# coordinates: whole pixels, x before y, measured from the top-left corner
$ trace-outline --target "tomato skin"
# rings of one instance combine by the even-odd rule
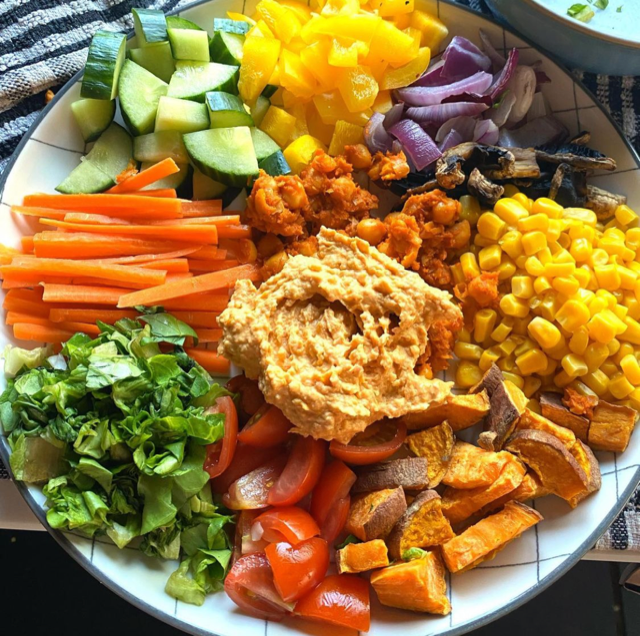
[[[262,539],[256,541],[252,537],[252,526],[256,518],[262,514],[260,510],[243,510],[237,515],[234,545],[233,560],[234,562],[242,556],[259,552],[264,552],[265,547],[268,545],[266,541]]]
[[[227,382],[226,387],[231,393],[238,393],[240,397],[239,402],[239,406],[244,415],[252,417],[264,403],[264,398],[260,390],[257,382],[249,379],[243,375],[236,375]]]
[[[269,493],[281,474],[286,460],[285,456],[281,455],[276,457],[270,461],[240,478],[231,485],[228,492],[224,494],[222,499],[225,506],[233,510],[253,510],[267,507]]]
[[[285,542],[294,545],[320,534],[320,529],[310,514],[299,507],[290,507],[274,508],[263,513],[255,519],[254,524],[260,524],[262,531],[262,539],[270,543]]]
[[[280,621],[290,612],[290,606],[281,600],[274,583],[272,570],[264,553],[257,553],[243,556],[236,561],[227,575],[224,585],[225,591],[232,601],[248,614],[257,618]]]
[[[326,443],[322,440],[315,440],[309,437],[299,437],[294,443],[292,450],[286,465],[279,478],[269,492],[267,504],[275,506],[287,506],[295,504],[309,494],[317,483],[323,467],[326,453]]]
[[[310,509],[310,513],[321,528],[321,536],[331,543],[338,537],[346,522],[350,504],[349,492],[356,480],[356,474],[340,460],[335,459],[325,467],[316,486],[313,491]]]
[[[333,440],[330,444],[330,452],[332,456],[345,462],[352,465],[366,465],[376,463],[387,459],[393,455],[401,446],[406,438],[407,432],[406,425],[399,421],[396,432],[392,439],[374,446],[357,445],[352,443],[348,444],[343,444]]]
[[[227,492],[232,484],[240,478],[283,453],[282,449],[278,447],[263,449],[259,449],[247,446],[238,441],[233,459],[229,467],[218,477],[212,480],[211,485],[214,492],[221,494]]]
[[[266,448],[282,444],[288,440],[291,423],[277,407],[265,403],[254,415],[247,423],[238,435],[238,440],[243,443],[252,446]]]
[[[217,399],[215,405],[204,411],[207,413],[221,413],[225,415],[224,430],[224,435],[222,441],[207,445],[207,452],[204,465],[204,470],[208,472],[211,478],[218,477],[228,468],[232,461],[236,449],[238,430],[238,417],[235,405],[231,397],[225,396]]]
[[[272,568],[275,586],[283,600],[287,602],[292,602],[296,601],[315,588],[323,580],[329,565],[329,549],[326,541],[318,537],[314,537],[293,546],[286,542],[272,543],[265,548],[265,554]]]
[[[370,609],[369,584],[366,580],[353,575],[341,574],[326,577],[316,588],[298,601],[295,607],[294,614],[310,619],[358,630],[364,632],[368,631],[370,627]]]

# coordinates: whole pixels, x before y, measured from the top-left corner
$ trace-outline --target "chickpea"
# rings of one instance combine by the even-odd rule
[[[385,239],[387,231],[384,224],[381,220],[374,218],[369,218],[359,221],[357,227],[357,236],[372,245],[377,245]]]
[[[354,169],[361,170],[365,170],[370,168],[372,163],[372,157],[367,147],[363,144],[358,144],[354,145],[349,145],[345,146],[344,152],[346,160],[352,165]]]
[[[274,234],[267,234],[261,238],[257,246],[257,250],[260,256],[265,259],[270,257],[284,249],[284,243]]]
[[[265,278],[270,276],[276,274],[282,270],[288,259],[288,254],[283,250],[268,258],[265,262],[263,268],[264,273],[266,274]]]
[[[471,227],[469,221],[463,220],[454,225],[451,230],[454,240],[453,249],[461,249],[468,246],[471,236]]]
[[[257,259],[258,254],[257,249],[255,244],[252,240],[248,239],[240,239],[239,243],[239,247],[237,257],[240,263],[244,264],[249,263],[254,263]]]
[[[449,225],[454,221],[459,212],[459,205],[458,201],[452,199],[448,199],[445,201],[440,201],[432,208],[433,222]]]

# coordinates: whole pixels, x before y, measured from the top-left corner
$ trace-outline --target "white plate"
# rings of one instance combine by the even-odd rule
[[[391,636],[401,629],[404,635],[462,634],[505,615],[540,592],[570,568],[591,548],[618,514],[640,478],[640,433],[636,433],[624,455],[600,454],[603,488],[573,511],[560,499],[551,496],[534,502],[546,520],[502,551],[497,558],[470,572],[450,577],[449,591],[454,611],[447,617],[419,615],[380,607],[372,593],[372,636]],[[148,613],[192,634],[216,634],[222,636],[275,636],[297,633],[338,636],[351,631],[325,627],[292,619],[276,625],[242,615],[223,593],[209,596],[201,608],[176,602],[164,593],[164,584],[176,564],[146,557],[131,549],[119,550],[102,539],[93,541],[72,535],[52,532],[55,539],[86,569],[109,588]],[[438,14],[454,33],[476,40],[479,27],[485,30],[499,47],[522,47],[522,59],[528,63],[540,59],[553,82],[543,87],[551,105],[573,134],[586,127],[593,133],[593,145],[618,160],[618,172],[595,177],[594,183],[628,195],[631,206],[640,209],[639,160],[610,119],[585,90],[563,69],[517,37],[488,20],[464,8],[441,1],[425,0],[422,5]],[[61,90],[21,142],[0,183],[0,228],[3,242],[17,245],[22,232],[9,212],[8,205],[20,203],[24,195],[36,191],[51,191],[78,162],[84,147],[68,107],[80,95],[77,75]],[[182,11],[181,15],[211,29],[214,16],[224,16],[227,10],[252,12],[255,0],[213,0]],[[43,497],[39,489],[19,485],[22,494],[45,526]],[[13,339],[4,324],[0,329],[0,348]],[[1,438],[0,450],[5,461],[9,455],[5,438]]]

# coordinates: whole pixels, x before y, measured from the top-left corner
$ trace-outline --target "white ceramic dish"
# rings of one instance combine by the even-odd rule
[[[637,432],[624,455],[601,453],[602,489],[573,511],[562,501],[552,496],[534,502],[546,520],[501,552],[497,558],[467,573],[449,577],[449,592],[454,610],[449,616],[439,617],[413,614],[381,607],[372,592],[372,636],[391,636],[401,630],[405,636],[448,635],[462,634],[502,616],[532,598],[574,565],[595,543],[622,508],[640,478],[640,436]],[[102,538],[92,540],[52,531],[54,538],[89,572],[109,588],[148,613],[187,632],[200,635],[241,636],[278,636],[297,633],[338,636],[352,632],[291,619],[279,624],[249,618],[240,613],[224,593],[209,596],[202,608],[179,603],[164,593],[164,584],[176,563],[147,558],[134,549],[120,550]],[[471,11],[443,1],[424,0],[420,3],[447,23],[451,32],[476,40],[481,27],[499,47],[520,47],[522,61],[528,64],[540,59],[553,82],[543,87],[556,116],[574,133],[587,128],[593,133],[593,145],[618,160],[617,172],[594,177],[594,183],[614,191],[628,194],[630,205],[640,209],[640,161],[607,115],[566,71],[511,33]],[[3,242],[17,245],[24,227],[10,215],[9,205],[21,202],[23,195],[37,191],[50,192],[78,162],[85,147],[73,121],[69,106],[79,95],[78,75],[52,101],[18,147],[0,183],[0,228]],[[183,11],[179,14],[209,28],[215,16],[223,16],[227,10],[252,12],[256,0],[212,0]],[[39,489],[18,484],[23,496],[45,526],[44,499]],[[13,338],[3,323],[0,329],[0,349]],[[5,439],[0,437],[0,452],[6,462],[9,451]]]

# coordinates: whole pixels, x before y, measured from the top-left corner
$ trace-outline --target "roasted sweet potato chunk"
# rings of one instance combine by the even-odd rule
[[[400,459],[381,462],[365,467],[358,472],[358,477],[352,488],[351,493],[369,492],[377,490],[401,487],[410,490],[423,490],[429,486],[428,461],[422,457],[407,457]]]
[[[429,488],[435,488],[442,480],[447,471],[455,441],[453,431],[446,421],[439,425],[413,434],[407,437],[406,443],[414,454],[427,460],[427,469],[429,480]]]
[[[524,502],[546,496],[550,494],[550,490],[546,489],[534,471],[528,471],[525,475],[522,482],[516,489],[504,496],[495,500],[482,508],[479,513],[482,516],[503,507],[507,502],[511,501]]]
[[[587,475],[587,486],[586,491],[569,500],[569,504],[574,507],[590,494],[599,490],[601,486],[601,474],[599,464],[595,456],[590,448],[580,440],[576,440],[576,443],[569,449],[571,454]]]
[[[503,445],[513,431],[520,417],[525,410],[527,402],[527,398],[519,388],[509,381],[506,380],[496,386],[490,398],[490,411],[484,425],[484,431],[479,435],[478,444],[486,450],[497,451],[501,450]]]
[[[388,606],[415,611],[444,615],[449,614],[452,609],[446,594],[445,570],[439,555],[435,552],[428,552],[421,558],[390,566],[375,572],[371,575],[371,583],[381,603]]]
[[[339,573],[359,573],[387,566],[389,565],[388,550],[384,541],[380,539],[376,539],[371,541],[360,543],[351,543],[336,552],[336,565]]]
[[[450,395],[443,404],[432,407],[421,413],[403,416],[402,420],[407,426],[408,430],[419,430],[435,426],[446,420],[454,432],[468,428],[482,420],[489,412],[490,407],[487,393],[483,391],[475,394],[465,395]]]
[[[485,390],[490,398],[497,387],[504,382],[504,377],[500,369],[496,364],[492,364],[490,368],[487,370],[479,383],[469,389],[469,393],[478,393]]]
[[[390,531],[405,511],[407,506],[403,489],[399,487],[392,489],[386,489],[357,496],[353,498],[346,524],[345,530],[363,541],[367,541],[385,537]]]
[[[580,441],[586,442],[589,428],[589,421],[586,417],[573,413],[563,404],[561,395],[550,392],[545,392],[540,395],[540,403],[542,415],[556,424],[570,429]]]
[[[444,491],[442,505],[443,513],[450,521],[454,525],[462,522],[491,502],[513,491],[522,483],[526,470],[524,466],[518,461],[509,461],[504,466],[497,480],[491,485],[469,490],[459,490],[449,487]]]
[[[576,437],[572,430],[563,426],[556,424],[545,417],[532,411],[527,408],[521,416],[516,428],[520,430],[530,429],[542,431],[552,435],[562,442],[565,447],[570,450],[576,442]]]
[[[543,485],[553,493],[569,501],[586,490],[588,486],[588,479],[585,472],[562,442],[555,436],[547,432],[539,430],[526,429],[517,431],[509,441],[505,448],[518,456],[533,470],[537,473]]]
[[[588,445],[595,450],[617,452],[623,452],[627,447],[634,428],[637,415],[635,410],[626,406],[616,405],[600,400],[594,411],[588,434]]]
[[[502,510],[480,521],[446,543],[441,547],[443,558],[448,569],[454,573],[471,569],[483,562],[492,558],[511,541],[521,535],[524,531],[538,523],[542,518],[539,512],[519,502],[507,502]]]
[[[442,502],[438,493],[433,490],[428,490],[421,493],[414,499],[400,519],[396,524],[387,538],[387,543],[391,557],[395,559],[400,559],[407,549],[416,547],[423,548],[439,545],[447,541],[454,536],[449,520],[442,513]]]
[[[512,455],[506,451],[496,452],[486,451],[472,444],[457,440],[454,447],[447,471],[442,481],[445,485],[458,489],[473,489],[490,485],[496,481],[506,463],[512,461]]]

